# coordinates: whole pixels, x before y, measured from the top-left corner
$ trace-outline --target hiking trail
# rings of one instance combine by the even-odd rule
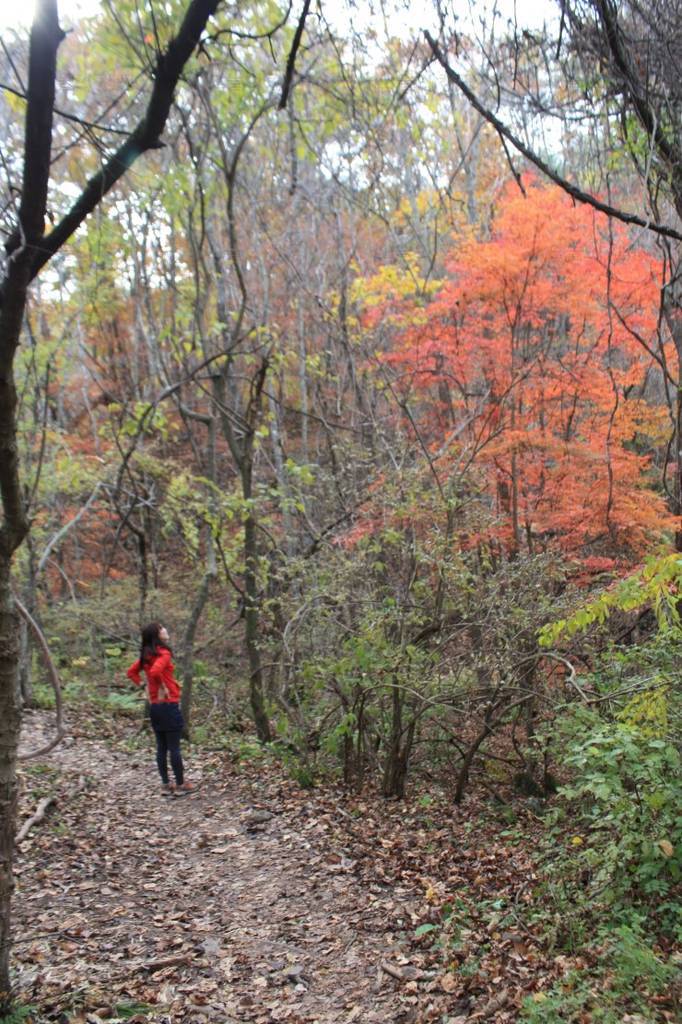
[[[70,1022],[124,1019],[165,1024],[276,1022],[295,1024],[368,1024],[416,1020],[414,987],[398,934],[409,903],[419,895],[389,881],[369,886],[354,874],[354,861],[338,839],[338,813],[303,791],[263,770],[239,774],[223,755],[189,752],[188,776],[197,786],[196,793],[180,798],[163,798],[150,749],[127,752],[118,742],[90,737],[82,722],[71,737],[42,759],[21,764],[24,781],[19,824],[35,811],[36,795],[54,794],[57,802],[19,845],[16,866],[14,969],[21,1001],[49,1009],[50,1019]],[[50,737],[51,717],[39,711],[25,714],[21,749],[35,749]]]

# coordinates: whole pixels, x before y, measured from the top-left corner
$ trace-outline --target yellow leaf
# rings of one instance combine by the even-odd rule
[[[672,844],[667,840],[660,840],[658,844],[660,849],[666,857],[672,857],[674,853],[674,848]]]
[[[532,998],[534,1003],[539,1003],[544,1002],[547,998],[547,993],[541,992],[534,993]]]
[[[583,845],[584,841],[582,837],[578,836],[574,836],[570,841],[572,845],[577,847]]]

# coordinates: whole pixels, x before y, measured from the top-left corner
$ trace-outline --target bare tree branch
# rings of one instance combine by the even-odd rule
[[[122,129],[118,129],[113,127],[86,120],[74,114],[65,111],[55,106],[53,108],[54,113],[66,119],[92,130],[96,130],[125,136],[129,136],[130,132]],[[22,99],[27,100],[27,95],[23,92],[5,83],[0,82],[0,88]]]
[[[24,316],[28,286],[31,278],[30,267],[32,252],[43,235],[50,169],[57,50],[64,36],[59,24],[56,0],[45,0],[37,6],[29,43],[29,62],[28,97],[25,126],[24,163],[21,197],[11,254],[0,288],[0,492],[2,500],[3,520],[0,530],[0,552],[7,557],[19,546],[28,528],[24,499],[19,481],[16,430],[17,397],[13,373],[13,364]]]
[[[36,750],[17,755],[17,760],[27,760],[46,754],[59,744],[64,737],[66,733],[63,717],[63,710],[61,684],[57,670],[51,655],[47,641],[40,627],[19,599],[14,594],[14,603],[21,616],[33,632],[41,649],[55,694],[56,732],[52,740],[47,744]]]
[[[192,0],[179,31],[166,50],[157,59],[153,89],[146,112],[130,136],[103,167],[90,180],[70,210],[49,234],[45,236],[36,244],[31,264],[31,278],[35,277],[43,267],[71,236],[84,220],[96,207],[137,158],[147,151],[161,146],[160,136],[165,126],[180,76],[187,62],[197,46],[208,19],[215,13],[220,0]],[[6,243],[7,254],[12,256],[22,242],[17,232]],[[0,301],[4,304],[6,290],[4,286],[0,292]]]
[[[601,201],[594,196],[581,190],[557,173],[536,154],[523,143],[498,117],[481,102],[472,90],[447,61],[436,40],[425,30],[424,34],[431,48],[435,58],[444,70],[449,80],[456,85],[476,110],[494,127],[498,134],[506,139],[524,156],[546,176],[557,184],[574,199],[620,221],[647,229],[661,235],[682,241],[682,233],[674,228],[626,212]]]
[[[54,548],[62,539],[84,516],[92,505],[98,493],[102,486],[102,482],[98,481],[86,502],[81,508],[77,514],[65,524],[55,533],[46,546],[40,558],[36,571],[39,575],[45,566]]]
[[[309,11],[310,4],[310,0],[304,0],[303,8],[292,43],[291,49],[288,57],[281,97],[278,105],[278,109],[284,109],[286,106],[294,74],[296,57],[301,41],[306,19]]]

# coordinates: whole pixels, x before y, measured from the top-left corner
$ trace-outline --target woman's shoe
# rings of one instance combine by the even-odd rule
[[[161,795],[167,797],[173,796],[176,788],[175,783],[163,783],[161,789]]]
[[[174,787],[173,794],[176,797],[187,795],[195,791],[195,788],[193,784],[189,782],[184,782],[181,784],[179,784]]]

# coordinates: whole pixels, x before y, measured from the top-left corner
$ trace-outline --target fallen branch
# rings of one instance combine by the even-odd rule
[[[138,965],[138,970],[145,970],[151,973],[170,967],[188,965],[192,963],[194,958],[192,954],[183,954],[145,962]]]
[[[509,999],[509,990],[503,989],[500,993],[495,995],[488,999],[481,1009],[474,1012],[468,1019],[471,1021],[484,1021],[506,1005]]]
[[[126,965],[125,969],[106,976],[107,983],[111,984],[130,977],[131,974],[140,971],[146,971],[152,974],[167,968],[179,966],[188,966],[194,963],[196,959],[194,955],[190,953],[184,953],[160,959],[130,963]]]
[[[15,842],[17,844],[24,840],[33,826],[41,822],[45,818],[46,813],[50,806],[56,803],[56,797],[52,795],[40,800],[38,804],[35,812],[24,824],[17,834]]]
[[[391,965],[385,962],[381,962],[380,967],[384,972],[395,979],[400,981],[404,981],[405,979],[403,972],[398,968]]]
[[[63,710],[61,684],[57,670],[52,658],[47,641],[40,627],[19,599],[14,594],[14,602],[21,616],[32,630],[37,640],[45,661],[50,679],[55,693],[56,731],[55,736],[49,743],[34,751],[17,755],[17,760],[22,761],[41,756],[49,752],[60,743],[66,734],[63,718]]]

